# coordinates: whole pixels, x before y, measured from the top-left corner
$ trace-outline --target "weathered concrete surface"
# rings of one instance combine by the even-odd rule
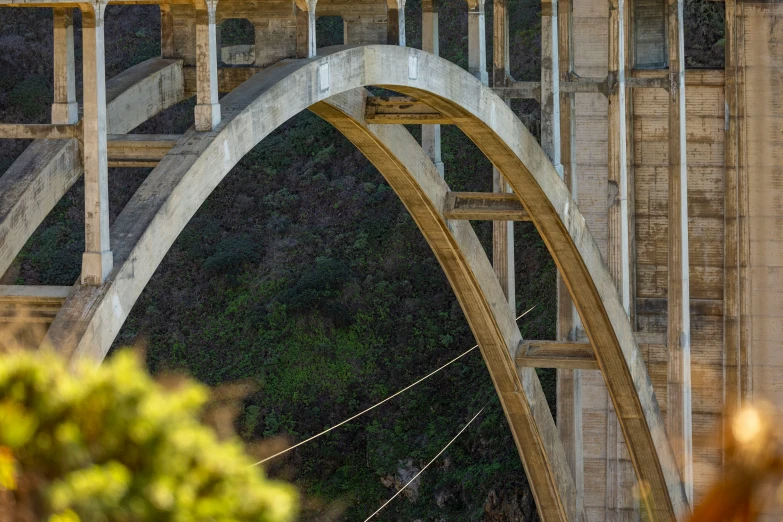
[[[55,205],[82,174],[82,161],[77,139],[67,140],[38,140],[31,144],[0,179],[0,272],[4,274],[28,239]],[[142,63],[116,76],[107,82],[106,88],[109,132],[115,134],[128,132],[162,110],[184,99],[184,86],[181,63],[173,60],[152,59]]]
[[[47,341],[69,356],[103,358],[139,295],[181,230],[230,169],[257,143],[278,126],[308,106],[338,94],[367,85],[387,87],[418,98],[452,119],[484,152],[519,196],[545,241],[573,297],[604,376],[638,476],[650,487],[646,506],[658,520],[672,520],[687,513],[687,503],[651,381],[624,310],[598,248],[564,184],[538,144],[502,100],[472,76],[451,63],[421,51],[393,46],[366,46],[310,60],[283,62],[256,76],[224,98],[225,120],[212,132],[186,134],[154,170],[115,222],[112,232],[116,264],[106,283],[98,288],[76,286],[50,330]],[[478,263],[484,254],[480,249],[465,254],[470,263]],[[525,387],[510,387],[500,393],[520,393]],[[547,491],[535,485],[537,499]],[[504,354],[513,370],[513,354]],[[551,507],[538,500],[544,511]],[[555,488],[567,483],[557,479]],[[493,374],[496,384],[503,375]],[[454,284],[471,284],[461,279]]]

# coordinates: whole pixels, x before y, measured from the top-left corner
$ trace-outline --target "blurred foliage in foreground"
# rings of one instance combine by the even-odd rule
[[[206,387],[182,380],[168,390],[148,376],[133,353],[120,353],[102,367],[83,366],[72,374],[55,355],[19,353],[4,357],[0,366],[0,519],[12,521],[46,520],[62,522],[89,521],[216,520],[276,522],[290,521],[295,516],[297,497],[291,486],[266,479],[261,469],[254,466],[238,440],[219,441],[217,435],[198,419],[209,395]]]

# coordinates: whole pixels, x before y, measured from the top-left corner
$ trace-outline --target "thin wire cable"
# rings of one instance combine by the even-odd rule
[[[432,464],[446,451],[477,418],[485,409],[489,403],[487,403],[459,432],[435,457],[431,460],[410,480],[398,491],[363,522],[367,522],[370,520],[381,511],[398,496],[413,482]]]
[[[396,397],[416,386],[472,352],[478,348],[478,344],[446,363],[437,369],[408,386],[402,389],[378,403],[331,427],[298,443],[287,448],[261,460],[253,464],[251,467],[257,466],[291,451],[320,437],[361,416],[369,412]],[[538,305],[535,305],[516,318],[517,321],[534,310]]]

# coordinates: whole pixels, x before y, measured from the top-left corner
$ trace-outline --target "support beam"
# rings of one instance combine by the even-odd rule
[[[83,68],[84,137],[83,142],[85,198],[85,251],[83,258],[81,280],[83,285],[101,285],[105,280],[114,265],[110,244],[107,147],[107,120],[105,74],[104,19],[106,3],[95,2],[82,8]]]
[[[365,118],[368,123],[377,124],[452,124],[451,120],[429,106],[410,97],[404,96],[377,96],[368,99]]]
[[[316,8],[317,0],[296,0],[296,7],[297,29],[296,54],[297,58],[312,58],[316,56]]]
[[[563,93],[575,94],[576,93],[598,93],[608,97],[610,89],[608,85],[609,79],[607,78],[573,78],[568,81],[561,82],[560,88]]]
[[[121,135],[108,135],[108,159],[109,167],[143,167],[154,168],[159,162],[176,144],[181,137],[180,135],[153,135],[143,134],[139,135],[121,134]]]
[[[38,323],[51,324],[71,291],[73,287],[63,286],[35,286],[31,285],[21,286],[0,285],[0,324],[6,323],[23,324]]]
[[[387,0],[387,45],[393,45],[406,46],[405,25],[405,0]]]
[[[626,89],[649,88],[657,88],[669,91],[669,80],[668,75],[666,76],[647,78],[639,78],[625,77]]]
[[[606,78],[573,78],[573,72],[566,75],[562,75],[559,87],[561,94],[590,93],[602,94],[608,97],[610,93],[610,87]],[[501,97],[511,99],[528,99],[541,100],[542,82],[529,82],[513,81],[508,79],[505,87],[493,87],[493,91]],[[640,78],[626,78],[626,89],[646,88],[669,89],[669,80],[667,75],[666,77]]]
[[[693,469],[690,340],[689,251],[687,193],[685,75],[683,17],[683,0],[668,0],[669,104],[669,146],[668,255],[668,336],[669,362],[668,366],[667,419],[668,434],[679,466],[688,501],[693,503]]]
[[[53,124],[74,124],[79,120],[78,109],[78,103],[76,99],[74,48],[73,8],[53,8],[53,37],[54,59],[53,67],[54,73],[54,102],[52,106],[52,115],[51,120]]]
[[[469,48],[468,67],[469,72],[478,78],[483,84],[488,85],[488,76],[486,58],[486,38],[485,15],[485,0],[468,0],[468,44]]]
[[[477,192],[448,192],[444,214],[447,219],[456,220],[472,220],[513,221],[531,221],[529,214],[522,206],[518,197],[512,194],[496,192],[491,193]]]
[[[424,0],[422,3],[422,49],[437,56],[439,55],[439,18],[438,11],[440,0]],[[425,152],[432,160],[441,176],[444,177],[444,165],[442,160],[441,143],[441,129],[439,124],[422,126],[422,146]]]
[[[217,0],[199,0],[196,9],[196,73],[197,83],[196,90],[197,103],[195,109],[195,128],[199,131],[210,131],[216,128],[221,120],[221,108],[219,103],[217,69],[218,60],[217,53],[216,18]]]
[[[577,370],[581,369],[592,370],[598,370],[599,368],[592,346],[588,343],[559,342],[555,341],[522,341],[519,346],[515,360],[518,367],[547,368]]]
[[[528,81],[524,82],[512,81],[509,79],[505,87],[494,87],[493,90],[499,97],[506,99],[530,99],[540,101],[541,97],[541,83],[539,82]]]
[[[77,124],[0,124],[0,139],[66,139],[81,138],[81,126]]]

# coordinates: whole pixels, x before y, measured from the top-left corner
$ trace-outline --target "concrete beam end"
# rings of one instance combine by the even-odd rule
[[[69,103],[53,103],[52,105],[51,120],[53,124],[76,124],[79,119],[79,107],[77,102],[71,102]]]
[[[86,285],[99,286],[106,280],[113,267],[113,255],[111,251],[106,251],[102,252],[84,252],[83,259],[81,279],[81,284]]]
[[[210,131],[215,129],[219,124],[221,120],[221,108],[219,103],[214,104],[200,104],[195,106],[195,127],[197,131]]]

